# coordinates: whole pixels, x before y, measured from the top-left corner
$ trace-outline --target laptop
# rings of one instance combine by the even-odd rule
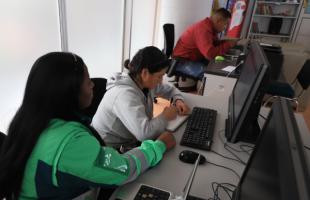
[[[188,200],[192,199],[199,200],[204,200],[202,199],[197,197],[189,196],[189,194],[195,175],[199,162],[201,155],[199,154],[191,173],[187,181],[183,190],[183,194],[180,196],[173,196],[171,192],[158,188],[149,185],[141,184],[140,188],[135,197],[134,200],[140,200],[147,199],[151,200],[153,199],[170,200],[174,199],[183,200]]]

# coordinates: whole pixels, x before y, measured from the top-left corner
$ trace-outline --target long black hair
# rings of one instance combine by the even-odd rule
[[[12,120],[8,130],[8,134],[2,146],[0,154],[0,200],[4,197],[16,199],[18,197],[20,190],[26,163],[42,131],[46,128],[51,119],[58,118],[69,121],[78,121],[83,123],[78,113],[80,112],[79,97],[80,89],[83,81],[85,65],[82,59],[75,54],[62,52],[51,52],[37,59],[33,65],[28,78],[22,103],[20,107]]]

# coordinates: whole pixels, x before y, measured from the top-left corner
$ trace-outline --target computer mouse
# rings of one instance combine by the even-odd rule
[[[215,61],[224,61],[226,59],[222,56],[216,56],[215,59]]]
[[[183,150],[181,153],[180,151],[179,158],[182,162],[194,164],[199,154],[196,152],[188,150]],[[199,164],[204,164],[206,162],[206,158],[202,155],[201,154]]]

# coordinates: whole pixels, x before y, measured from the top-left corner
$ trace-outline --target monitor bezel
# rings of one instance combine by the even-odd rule
[[[226,124],[226,135],[227,141],[234,143],[240,140],[248,142],[255,143],[257,137],[260,130],[258,126],[257,119],[260,106],[257,105],[257,103],[261,103],[264,94],[266,82],[268,80],[269,70],[270,65],[266,56],[263,50],[260,46],[258,42],[254,41],[250,44],[250,48],[256,48],[263,64],[259,66],[255,82],[251,87],[249,93],[246,98],[245,103],[241,109],[239,115],[235,120],[234,115],[235,111],[234,109],[235,101],[234,92],[239,80],[237,81],[229,98],[228,109],[228,116]],[[250,123],[247,130],[243,130],[246,123]],[[242,71],[249,66],[243,65]],[[250,49],[246,55],[249,56],[251,49]],[[254,104],[255,108],[250,107]]]

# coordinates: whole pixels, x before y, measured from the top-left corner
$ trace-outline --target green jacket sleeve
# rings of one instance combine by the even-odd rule
[[[156,165],[161,160],[166,149],[165,144],[160,141],[154,141],[148,140],[143,142],[141,146],[130,151],[124,154],[119,154],[115,149],[108,147],[101,147],[98,141],[87,133],[81,134],[73,137],[68,143],[63,150],[57,165],[57,170],[76,176],[80,178],[97,184],[120,185],[132,181],[148,168]]]

